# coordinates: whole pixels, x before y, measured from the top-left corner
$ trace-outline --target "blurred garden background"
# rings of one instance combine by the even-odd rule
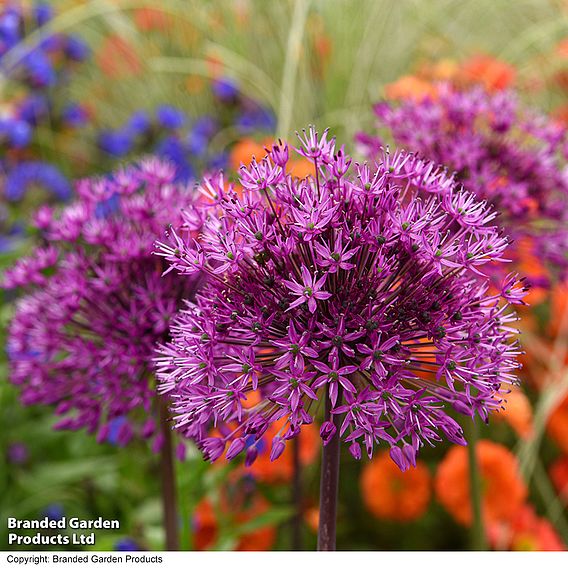
[[[430,0],[208,0],[72,0],[32,1],[0,0],[0,267],[2,272],[30,251],[39,234],[30,222],[42,204],[61,205],[73,199],[75,180],[107,173],[144,155],[155,154],[175,163],[177,179],[190,182],[214,168],[237,169],[279,137],[294,143],[295,132],[309,124],[329,129],[354,153],[361,152],[359,132],[377,133],[374,105],[382,100],[399,101],[426,97],[440,80],[493,93],[515,90],[522,102],[548,115],[555,124],[568,125],[568,2],[547,0]],[[568,545],[568,286],[558,278],[537,285],[544,269],[534,257],[524,261],[523,270],[536,281],[521,316],[523,356],[522,387],[511,392],[507,408],[480,427],[477,447],[488,547],[495,550],[564,550]],[[159,460],[145,441],[129,440],[125,419],[116,418],[102,444],[84,431],[60,430],[52,407],[21,405],[18,389],[9,382],[9,361],[3,348],[0,363],[0,450],[5,461],[0,469],[0,543],[7,548],[6,518],[101,517],[120,520],[121,530],[100,532],[96,550],[163,550]],[[233,463],[206,464],[192,443],[176,439],[180,542],[183,550],[290,550],[295,526],[300,526],[302,547],[311,551],[316,542],[320,446],[317,426],[301,433],[302,511],[299,520],[290,504],[293,457],[286,454],[274,464],[264,454],[249,468]],[[338,522],[338,550],[466,550],[471,549],[467,449],[446,444],[422,450],[418,466],[402,474],[384,453],[357,463],[346,453],[341,469]],[[1,343],[14,310],[15,290],[1,291]],[[310,169],[299,157],[294,159],[297,176]]]

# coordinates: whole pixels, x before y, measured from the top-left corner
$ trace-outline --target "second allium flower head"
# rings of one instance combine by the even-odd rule
[[[152,254],[156,235],[162,233],[169,222],[181,222],[180,209],[193,201],[193,189],[187,185],[174,183],[175,167],[155,159],[148,159],[102,178],[88,178],[77,183],[77,199],[57,213],[45,206],[36,214],[36,223],[47,246],[35,248],[29,257],[21,259],[5,274],[2,285],[7,288],[19,288],[24,294],[16,305],[16,312],[9,329],[7,349],[10,360],[11,381],[21,389],[23,403],[55,405],[56,413],[62,417],[55,427],[74,430],[82,428],[97,435],[98,440],[124,445],[134,436],[153,439],[153,448],[158,450],[164,438],[155,425],[160,410],[156,392],[152,361],[155,343],[167,339],[169,321],[182,305],[182,298],[190,297],[196,284],[193,280],[161,276],[166,264]]]
[[[328,395],[335,415],[340,417],[339,433],[355,458],[360,458],[362,443],[370,457],[377,443],[388,443],[392,459],[403,469],[413,465],[420,446],[446,439],[459,444],[465,443],[459,424],[446,413],[450,409],[486,420],[491,411],[500,407],[507,385],[515,381],[517,345],[511,325],[517,318],[508,305],[522,302],[524,287],[511,276],[499,291],[493,291],[482,271],[484,264],[500,261],[508,241],[492,223],[495,213],[466,193],[434,165],[408,154],[384,155],[381,163],[357,165],[332,140],[310,128],[297,151],[314,163],[317,176],[300,179],[286,175],[289,148],[284,144],[275,145],[264,159],[240,170],[240,187],[226,186],[221,174],[204,180],[201,189],[211,197],[209,206],[192,209],[185,214],[192,228],[201,216],[201,235],[194,241],[171,232],[168,243],[159,243],[158,250],[180,274],[204,273],[208,284],[178,317],[171,330],[172,340],[159,349],[158,374],[161,391],[171,395],[176,425],[196,440],[209,460],[216,460],[226,449],[229,460],[245,450],[248,464],[256,459],[256,446],[273,422],[282,426],[272,441],[272,459],[276,459],[304,424],[311,423]],[[333,421],[325,421],[320,430],[324,445],[337,432]]]

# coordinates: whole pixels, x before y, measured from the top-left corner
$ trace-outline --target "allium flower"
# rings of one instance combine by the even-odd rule
[[[337,431],[358,459],[363,442],[369,457],[378,443],[392,447],[389,453],[402,470],[414,464],[419,447],[446,439],[465,444],[460,426],[448,413],[449,409],[484,418],[501,404],[502,383],[514,383],[516,344],[511,342],[516,316],[507,309],[510,303],[522,302],[523,288],[510,276],[499,293],[489,293],[483,266],[500,260],[508,243],[490,223],[495,214],[462,190],[434,165],[407,154],[386,155],[374,166],[355,164],[333,141],[312,129],[301,137],[300,153],[313,161],[318,175],[302,179],[284,175],[287,153],[276,145],[264,160],[241,167],[239,192],[224,183],[222,175],[205,178],[201,190],[212,198],[211,206],[200,211],[204,222],[198,239],[190,240],[173,233],[169,242],[158,244],[158,250],[182,275],[206,274],[210,280],[172,325],[172,340],[159,349],[158,372],[161,391],[172,395],[176,425],[197,440],[209,460],[216,460],[228,446],[229,459],[246,449],[248,462],[254,460],[255,448],[273,423],[282,419],[284,423],[272,440],[271,458],[276,459],[304,425],[312,423],[328,391],[338,427],[330,420],[321,425],[321,435],[325,445]]]
[[[179,209],[189,204],[193,192],[187,186],[173,184],[173,166],[148,158],[135,166],[115,173],[107,178],[82,180],[77,186],[78,198],[57,216],[44,207],[37,215],[37,223],[43,230],[47,246],[36,249],[30,257],[20,260],[5,276],[4,287],[24,287],[26,294],[19,300],[14,318],[9,328],[8,347],[12,382],[20,388],[23,403],[56,405],[56,413],[64,417],[55,427],[74,430],[84,427],[100,439],[123,445],[136,435],[153,439],[154,449],[159,449],[162,436],[154,426],[156,395],[151,362],[155,342],[166,340],[169,320],[180,306],[180,299],[192,294],[194,278],[177,279],[172,276],[162,277],[163,263],[153,254],[153,243],[171,221],[176,222]]]
[[[256,446],[255,458],[249,467],[245,467],[243,473],[261,483],[273,484],[289,482],[293,479],[294,471],[294,452],[292,446],[288,445],[283,453],[276,462],[270,460],[270,446],[262,440]],[[302,467],[306,467],[315,462],[319,454],[319,428],[314,424],[304,426],[299,436],[299,462]],[[278,434],[279,423],[273,423],[266,436]],[[255,436],[250,436],[247,443],[254,445],[256,441]]]
[[[500,214],[499,221],[516,242],[508,255],[517,259],[525,253],[521,248],[528,245],[534,255],[548,264],[549,268],[567,273],[568,265],[568,171],[566,165],[568,150],[568,139],[565,128],[522,106],[512,92],[489,93],[481,88],[460,91],[446,84],[438,85],[435,95],[403,100],[400,104],[382,103],[374,106],[379,125],[396,144],[445,166],[456,173],[456,179],[478,197],[491,203]],[[376,155],[380,139],[370,140],[366,133],[360,140],[370,156]]]
[[[502,419],[510,425],[519,437],[526,439],[530,439],[534,434],[533,413],[530,400],[520,388],[513,388],[506,398],[506,406],[504,410],[494,415],[495,419]]]

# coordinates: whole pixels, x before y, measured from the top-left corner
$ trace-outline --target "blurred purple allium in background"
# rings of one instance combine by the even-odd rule
[[[490,412],[500,407],[507,385],[515,382],[517,346],[510,304],[521,303],[525,287],[511,275],[500,290],[490,291],[483,267],[501,261],[508,242],[492,223],[495,213],[431,163],[404,153],[382,155],[376,165],[356,164],[326,136],[311,129],[301,135],[299,153],[314,163],[318,176],[299,179],[285,174],[290,148],[282,144],[273,146],[269,157],[240,168],[240,189],[226,185],[221,174],[203,179],[201,191],[210,197],[210,206],[195,208],[184,215],[192,227],[200,214],[202,226],[197,239],[171,232],[166,242],[158,243],[158,254],[169,260],[172,269],[193,280],[198,273],[207,276],[206,284],[172,324],[171,341],[159,347],[158,374],[161,392],[171,395],[176,426],[197,440],[207,459],[216,460],[227,449],[228,460],[245,451],[247,464],[255,460],[258,445],[272,422],[282,426],[272,441],[271,459],[279,458],[287,442],[316,417],[328,390],[334,416],[340,415],[340,434],[355,458],[361,458],[361,443],[370,457],[376,445],[384,442],[401,470],[414,464],[419,447],[446,439],[459,444],[465,443],[460,426],[448,413],[448,409],[487,420]],[[324,445],[334,436],[337,426],[326,420],[320,431]]]
[[[153,439],[153,449],[159,450],[161,435],[155,425],[156,390],[151,361],[155,343],[167,339],[169,320],[180,307],[181,299],[192,296],[196,279],[162,275],[165,263],[153,254],[153,243],[170,222],[180,222],[180,209],[193,201],[192,187],[174,183],[175,169],[168,163],[150,158],[107,177],[82,180],[77,185],[78,198],[57,214],[45,205],[36,214],[35,223],[42,232],[46,244],[15,264],[5,275],[3,287],[21,288],[23,293],[10,326],[7,349],[10,361],[10,380],[20,388],[23,403],[56,405],[56,413],[64,416],[55,427],[74,430],[84,428],[97,435],[98,440],[123,445],[136,436]]]
[[[568,170],[566,162],[568,155],[568,137],[565,127],[522,105],[515,94],[507,91],[490,93],[480,87],[461,91],[447,84],[439,84],[436,97],[406,99],[399,103],[381,102],[374,107],[378,127],[388,140],[393,139],[396,145],[414,152],[445,166],[456,175],[456,179],[479,198],[488,201],[500,214],[499,221],[516,242],[509,250],[508,256],[519,261],[528,253],[547,263],[549,269],[566,274],[568,263]],[[381,138],[362,133],[357,138],[369,158],[380,156]]]

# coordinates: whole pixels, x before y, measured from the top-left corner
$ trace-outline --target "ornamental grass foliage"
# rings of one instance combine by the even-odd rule
[[[432,88],[433,92],[421,97],[410,97],[395,103],[385,101],[375,105],[374,110],[380,131],[399,145],[447,167],[456,173],[456,179],[479,198],[488,201],[500,212],[500,222],[515,242],[508,252],[509,257],[519,261],[529,253],[544,263],[550,271],[565,276],[568,268],[568,182],[566,163],[568,152],[567,128],[543,115],[522,105],[514,93],[507,91],[491,93],[480,87],[461,90],[449,84],[442,83]],[[366,147],[367,156],[380,155],[381,138],[360,134],[359,139]],[[547,278],[541,278],[534,284],[547,285]]]
[[[214,462],[225,452],[228,460],[245,451],[247,464],[255,461],[258,446],[272,424],[281,423],[271,442],[271,460],[277,459],[291,440],[323,410],[325,396],[331,399],[332,419],[324,421],[319,431],[324,445],[338,432],[355,458],[360,459],[363,445],[370,457],[378,444],[390,445],[390,455],[402,470],[414,465],[419,447],[446,439],[458,444],[466,444],[460,426],[450,414],[454,411],[486,420],[490,412],[500,407],[508,385],[515,382],[517,348],[511,304],[521,303],[526,287],[514,276],[507,277],[499,290],[492,291],[482,268],[502,260],[508,241],[492,223],[496,214],[433,164],[408,153],[384,154],[376,164],[357,164],[324,133],[320,136],[313,127],[299,135],[301,146],[295,150],[314,164],[316,175],[300,179],[285,174],[290,152],[286,143],[275,144],[261,161],[240,168],[238,185],[226,184],[221,173],[203,179],[200,190],[210,197],[208,205],[186,211],[189,226],[200,216],[202,226],[196,239],[172,230],[165,242],[157,243],[157,253],[184,277],[205,276],[205,284],[171,324],[171,340],[159,346],[157,360],[158,389],[171,397],[175,425],[197,441],[206,458]]]
[[[41,232],[44,243],[5,274],[4,288],[19,288],[22,293],[9,329],[7,348],[10,364],[10,380],[20,388],[22,403],[55,405],[55,413],[62,416],[55,428],[75,430],[82,428],[97,435],[98,440],[124,445],[134,436],[152,438],[155,451],[159,449],[162,438],[155,425],[157,400],[151,361],[155,343],[167,339],[169,320],[180,306],[181,299],[191,297],[195,282],[192,278],[161,277],[165,265],[153,253],[153,242],[164,230],[168,223],[179,219],[179,208],[192,202],[192,187],[173,183],[175,169],[170,164],[149,158],[105,177],[86,179],[77,183],[77,199],[58,213],[45,206],[38,211],[35,221]]]

